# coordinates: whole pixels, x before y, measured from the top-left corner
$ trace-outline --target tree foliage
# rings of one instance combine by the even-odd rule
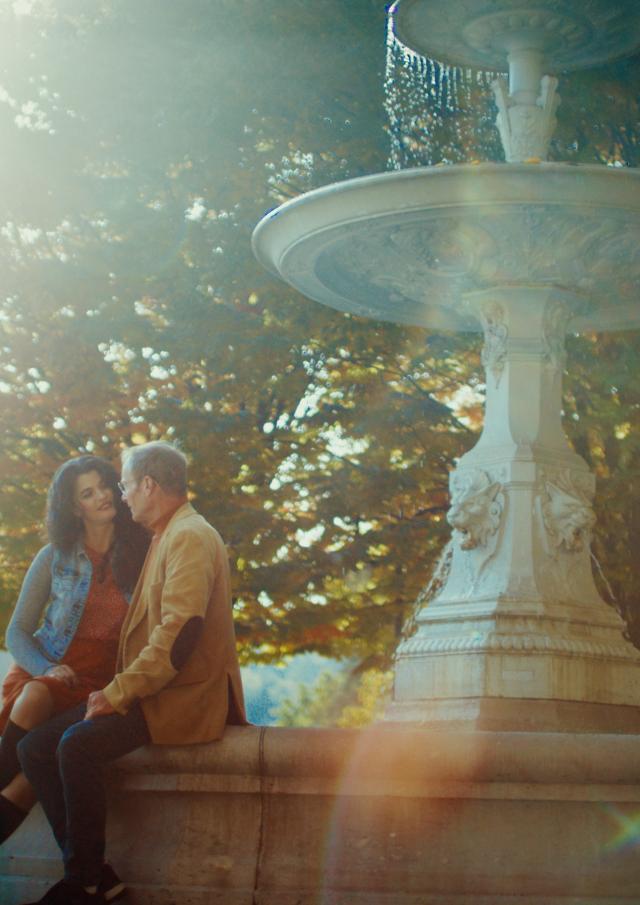
[[[383,716],[385,706],[390,698],[393,672],[372,669],[355,675],[345,671],[335,673],[323,672],[311,686],[302,684],[298,687],[297,696],[282,701],[276,711],[277,726],[335,726],[345,728],[355,728],[367,725]]]
[[[156,437],[179,438],[192,461],[192,491],[196,507],[220,529],[231,550],[238,631],[244,660],[276,661],[289,654],[308,650],[356,660],[362,669],[387,666],[404,623],[446,537],[447,477],[455,458],[471,445],[480,426],[482,382],[478,340],[339,315],[304,298],[261,269],[250,254],[250,233],[261,215],[281,201],[328,182],[383,170],[388,165],[389,131],[383,97],[385,9],[379,0],[308,2],[304,0],[187,0],[179,5],[157,0],[104,0],[97,6],[76,0],[24,0],[0,11],[3,57],[0,79],[0,119],[6,163],[0,175],[0,458],[0,601],[5,622],[27,563],[38,545],[45,490],[54,468],[67,456],[87,449],[115,460],[122,446]],[[598,555],[621,606],[630,611],[639,579],[632,555],[640,524],[629,490],[638,465],[637,337],[617,336],[572,339],[566,398],[568,432],[600,477]],[[638,62],[634,60],[608,69],[604,86],[591,73],[566,80],[564,117],[553,153],[560,159],[636,164]],[[464,110],[440,116],[438,138],[451,160],[499,154],[490,142],[473,148],[473,128],[456,129]],[[428,137],[413,123],[414,163]],[[410,133],[400,117],[394,128]]]

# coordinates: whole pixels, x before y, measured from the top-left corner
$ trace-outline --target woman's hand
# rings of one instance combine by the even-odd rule
[[[78,684],[78,677],[72,668],[64,664],[59,664],[49,668],[44,675],[57,679],[69,687],[74,689]]]

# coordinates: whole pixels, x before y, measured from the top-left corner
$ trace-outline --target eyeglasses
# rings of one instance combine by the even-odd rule
[[[121,481],[117,482],[117,486],[122,495],[127,495],[130,490],[137,486],[148,477],[151,482],[152,480],[155,484],[159,484],[158,483],[155,478],[154,478],[149,475],[146,475],[138,481],[124,482]]]

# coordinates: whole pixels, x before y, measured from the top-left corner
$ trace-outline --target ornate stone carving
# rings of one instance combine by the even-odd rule
[[[447,516],[447,521],[461,536],[460,548],[464,550],[470,550],[480,547],[486,547],[491,537],[497,533],[504,506],[499,498],[503,488],[502,484],[492,480],[487,473],[481,470],[476,470],[469,476],[456,475],[452,482],[452,504]]]
[[[532,159],[546,160],[550,141],[556,125],[555,113],[560,100],[556,93],[557,79],[544,75],[541,81],[541,92],[535,104],[517,104],[509,94],[506,80],[501,77],[492,82],[498,113],[496,122],[503,145],[506,161],[511,162],[520,162]]]
[[[577,330],[625,327],[640,321],[636,299],[640,291],[640,256],[632,252],[640,243],[640,228],[635,217],[621,211],[594,214],[587,204],[557,205],[539,204],[502,206],[479,205],[462,216],[441,211],[416,214],[408,223],[392,218],[358,230],[352,224],[335,230],[330,253],[324,255],[314,273],[335,295],[336,307],[402,323],[424,324],[443,329],[474,329],[474,321],[463,300],[468,294],[495,286],[532,282],[574,287],[582,302],[571,323]],[[561,354],[549,330],[549,353],[553,358]]]
[[[558,301],[548,307],[546,313],[543,328],[543,340],[546,359],[555,369],[564,370],[566,363],[565,336],[566,329],[572,313],[563,302]]]
[[[476,631],[447,637],[428,637],[421,633],[403,641],[397,653],[412,655],[437,653],[504,652],[559,653],[599,659],[617,659],[637,661],[637,653],[634,647],[620,636],[620,640],[607,643],[591,641],[587,639],[570,638],[549,634],[520,633],[514,632],[504,634],[496,631]]]
[[[578,553],[589,546],[592,528],[596,520],[595,514],[590,504],[590,500],[585,487],[579,486],[569,473],[565,472],[555,483],[547,479],[544,483],[544,493],[539,497],[547,549],[550,554],[555,555],[560,551],[571,553]]]
[[[420,231],[399,228],[390,233],[389,240],[391,246],[398,249],[403,255],[409,254],[419,267],[432,275],[449,278],[459,278],[478,269],[486,257],[498,253],[493,240],[480,223],[456,220],[453,229],[441,231],[439,222],[434,222]]]
[[[485,340],[481,355],[482,364],[487,374],[491,373],[498,388],[505,365],[507,357],[508,330],[504,320],[504,312],[501,306],[495,303],[483,307],[480,313],[481,322],[483,327]]]

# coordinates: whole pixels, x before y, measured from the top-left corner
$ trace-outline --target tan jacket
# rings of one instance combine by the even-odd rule
[[[163,532],[152,543],[121,632],[115,678],[103,691],[111,705],[119,713],[126,713],[133,703],[140,700],[152,741],[161,744],[186,744],[210,741],[221,737],[227,722],[245,722],[243,695],[233,627],[228,557],[220,534],[186,502],[173,515]],[[186,626],[201,628],[195,648],[179,671],[174,665],[176,650],[180,647],[181,631]]]

